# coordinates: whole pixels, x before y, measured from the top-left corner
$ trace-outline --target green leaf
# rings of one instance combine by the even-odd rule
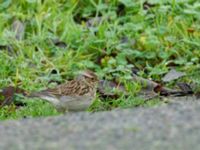
[[[134,6],[134,3],[136,3],[132,0],[118,0],[126,6],[126,7],[130,7]]]
[[[12,2],[12,0],[5,0],[4,2],[0,4],[0,10],[2,10],[8,8],[9,6]]]

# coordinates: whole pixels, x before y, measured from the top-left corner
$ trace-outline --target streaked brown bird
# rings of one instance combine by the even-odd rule
[[[96,74],[89,70],[85,70],[87,71],[84,71],[77,77],[73,80],[67,82],[56,87],[51,89],[47,89],[39,92],[32,93],[28,96],[31,97],[37,97],[49,102],[52,103],[59,112],[74,111],[83,111],[87,109],[92,103],[94,99],[96,94],[96,90],[98,82],[98,78]]]

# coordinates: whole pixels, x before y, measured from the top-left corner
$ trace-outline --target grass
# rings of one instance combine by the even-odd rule
[[[29,91],[38,91],[47,87],[54,86],[57,82],[61,83],[71,78],[80,70],[87,68],[94,70],[102,78],[111,79],[126,83],[130,78],[132,66],[138,68],[141,76],[159,81],[164,74],[168,72],[171,66],[187,73],[185,81],[199,84],[200,42],[200,29],[199,24],[200,20],[199,15],[200,3],[195,0],[150,0],[146,1],[128,0],[86,0],[82,1],[76,0],[70,0],[66,1],[60,0],[56,1],[52,0],[45,1],[39,0],[22,0],[16,1],[8,0],[0,4],[0,45],[12,45],[14,51],[10,52],[4,49],[0,49],[0,87],[3,88],[9,85],[18,86]],[[39,101],[24,100],[28,105],[17,110],[11,106],[0,109],[0,119],[12,119],[27,117],[54,115],[58,114],[49,104]],[[126,100],[123,96],[116,100],[111,100],[111,102],[101,102],[97,99],[90,109],[91,111],[106,110],[118,107],[129,107],[141,105],[146,105],[150,106],[159,103],[158,99],[154,101],[146,103],[133,95]],[[22,21],[26,26],[24,39],[18,42],[14,37],[14,33],[11,32],[11,25],[14,19]],[[60,47],[55,45],[51,40],[57,38],[67,44],[67,47]],[[90,23],[95,17],[97,22]],[[138,85],[132,85],[133,88]]]

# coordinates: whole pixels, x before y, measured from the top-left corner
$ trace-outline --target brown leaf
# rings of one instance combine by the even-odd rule
[[[14,94],[16,93],[25,95],[28,93],[24,90],[19,88],[16,88],[12,86],[8,86],[8,87],[3,88],[0,93],[0,96],[3,98],[0,102],[0,108],[5,106],[7,105],[11,105],[13,102]]]
[[[13,101],[13,98],[15,91],[14,87],[9,86],[9,87],[4,88],[1,93],[0,93],[3,98],[3,101],[1,101],[0,107],[2,107],[6,105],[10,105]]]
[[[187,31],[189,33],[194,33],[195,31],[195,29],[191,27],[192,28],[188,28]]]
[[[155,92],[160,94],[162,96],[169,96],[172,91],[171,89],[167,89],[163,88],[163,86],[159,84],[154,88],[154,90]]]
[[[161,92],[163,87],[161,86],[163,85],[158,84],[154,89],[154,90],[156,93],[160,93]]]

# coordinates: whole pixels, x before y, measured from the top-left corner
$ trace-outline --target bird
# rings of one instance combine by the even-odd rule
[[[89,70],[84,70],[86,71],[83,71],[74,79],[65,83],[58,85],[57,87],[44,90],[38,92],[34,92],[28,95],[29,98],[33,98],[36,97],[49,102],[55,107],[58,112],[70,112],[83,111],[87,110],[92,103],[94,99],[95,99],[97,86],[99,81],[97,76],[93,71]]]

